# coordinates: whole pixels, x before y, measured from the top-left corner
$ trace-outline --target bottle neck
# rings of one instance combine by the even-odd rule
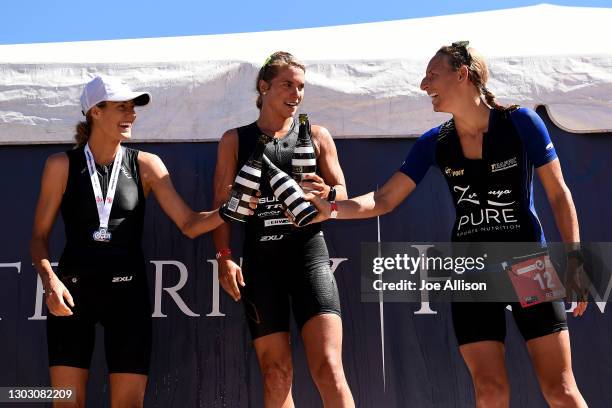
[[[251,157],[252,160],[260,161],[261,162],[267,143],[270,142],[271,138],[269,136],[262,134],[259,138],[256,144],[255,149]]]
[[[303,143],[311,143],[310,126],[308,120],[305,121],[300,123],[298,134],[298,142]]]
[[[275,165],[271,162],[267,156],[263,156],[262,162],[266,165],[268,175],[273,176],[279,172],[280,172],[280,169]]]

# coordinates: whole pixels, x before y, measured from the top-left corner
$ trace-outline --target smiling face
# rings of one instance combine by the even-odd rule
[[[113,140],[122,141],[131,138],[131,134],[132,126],[136,118],[133,101],[117,102],[113,102],[107,101],[105,107],[101,108],[96,106],[92,108],[91,113],[94,123],[95,128],[109,138]]]
[[[287,65],[278,69],[277,75],[268,82],[261,80],[259,82],[259,88],[262,95],[263,108],[284,118],[288,118],[294,116],[297,111],[297,107],[301,102],[304,96],[305,74],[303,70],[297,67],[291,65]]]
[[[461,88],[461,74],[460,70],[454,71],[446,56],[442,54],[436,54],[430,61],[426,70],[426,74],[421,83],[420,88],[430,96],[432,103],[434,112],[454,112],[454,106],[460,98]]]

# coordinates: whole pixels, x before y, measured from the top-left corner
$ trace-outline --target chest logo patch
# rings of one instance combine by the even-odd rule
[[[447,177],[454,177],[463,176],[465,171],[464,169],[453,169],[449,167],[446,167],[444,171]]]
[[[283,218],[279,219],[269,219],[264,221],[264,226],[267,227],[271,227],[279,225],[289,225],[292,223],[286,218]]]
[[[518,162],[516,157],[500,162],[491,164],[491,170],[492,172],[496,172],[506,170],[518,166]]]
[[[132,179],[132,176],[128,173],[127,169],[123,166],[121,166],[121,170],[125,176],[126,178],[131,179]]]

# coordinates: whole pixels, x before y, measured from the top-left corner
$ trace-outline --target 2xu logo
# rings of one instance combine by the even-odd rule
[[[120,277],[113,277],[112,282],[113,283],[126,282],[130,282],[133,278],[133,276],[124,276]]]
[[[284,235],[282,234],[278,235],[261,236],[260,242],[273,241],[275,241],[283,239]]]

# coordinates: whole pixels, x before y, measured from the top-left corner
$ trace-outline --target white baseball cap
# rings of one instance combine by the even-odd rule
[[[143,106],[148,104],[151,100],[151,95],[147,92],[137,92],[133,91],[123,82],[118,78],[107,76],[96,76],[89,82],[85,86],[82,92],[80,99],[83,115],[85,115],[91,108],[99,103],[104,101],[121,102],[133,100],[136,106]]]

